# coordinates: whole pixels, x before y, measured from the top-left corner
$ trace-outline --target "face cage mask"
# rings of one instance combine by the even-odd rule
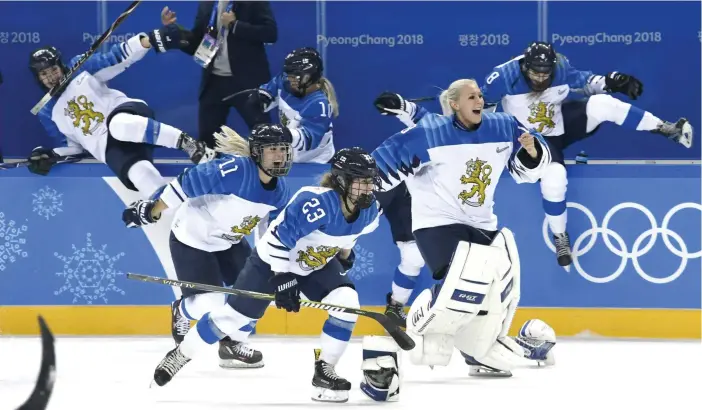
[[[359,194],[360,190],[356,190],[359,192],[353,192],[353,183],[355,179],[367,179],[363,177],[356,177],[354,178],[350,178],[345,181],[346,185],[346,195],[347,199],[351,194],[356,194],[354,203],[361,209],[366,209],[370,207],[373,203],[375,201],[375,197],[372,191]],[[375,186],[378,186],[377,176],[373,178]]]
[[[280,177],[288,174],[292,166],[293,160],[292,149],[290,143],[272,143],[268,144],[260,145],[254,148],[251,153],[259,167],[266,174],[271,177]],[[265,162],[264,153],[264,149],[271,147],[279,147],[285,149],[285,154],[283,162],[273,162],[274,166],[269,168],[264,167]]]
[[[294,89],[288,78],[285,82],[285,87],[288,92],[297,97],[300,98],[304,97],[308,88],[314,84],[310,81],[311,75],[307,74],[298,75],[291,73],[290,74],[286,73],[286,76],[291,76],[297,80],[298,88]]]
[[[553,75],[554,73],[552,69],[547,73],[542,73],[535,70],[527,69],[525,73],[525,76],[529,85],[530,89],[535,92],[542,92],[548,89],[551,85],[553,81]],[[530,72],[537,74],[548,74],[548,77],[543,81],[536,81],[530,77]]]

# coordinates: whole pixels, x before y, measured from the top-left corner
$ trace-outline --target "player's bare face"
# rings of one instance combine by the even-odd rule
[[[463,87],[457,104],[458,106],[458,112],[459,118],[464,124],[469,125],[477,124],[481,122],[481,117],[484,106],[484,100],[481,92],[477,85],[473,84],[468,84]]]
[[[39,80],[48,88],[52,88],[59,84],[63,75],[61,69],[58,65],[42,69],[44,70],[39,71],[38,76]]]

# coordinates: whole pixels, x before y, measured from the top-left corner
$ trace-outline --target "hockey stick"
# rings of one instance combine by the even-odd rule
[[[17,410],[45,410],[52,393],[55,379],[56,369],[56,363],[54,343],[54,337],[42,316],[38,316],[42,342],[42,358],[40,372],[34,389],[30,396]]]
[[[246,89],[232,94],[223,98],[222,101],[223,102],[232,99],[237,96],[246,93],[250,93],[255,91],[259,89],[257,88],[253,88],[251,89]]]
[[[437,99],[437,97],[433,96],[428,96],[426,97],[422,97],[409,99],[406,101],[414,102],[433,101]]]
[[[75,155],[61,156],[57,158],[56,164],[71,163],[79,162],[83,159],[91,158],[93,156],[86,152],[78,154]],[[29,159],[11,163],[0,163],[0,170],[5,170],[23,167],[28,166],[30,163]]]
[[[395,341],[402,350],[412,350],[415,346],[415,342],[402,330],[397,326],[386,316],[380,313],[358,309],[305,300],[301,300],[301,306],[314,308],[328,311],[348,313],[370,318],[378,322],[388,333]],[[274,301],[276,297],[272,294],[267,294],[256,292],[237,289],[231,289],[223,287],[169,279],[131,273],[127,273],[127,278],[148,282],[212,292],[216,292],[243,296],[263,300]]]
[[[112,24],[108,30],[104,33],[94,42],[86,53],[82,54],[76,63],[69,70],[64,76],[59,84],[51,89],[31,110],[32,115],[37,115],[40,110],[50,101],[52,97],[61,92],[68,84],[71,80],[73,75],[95,52],[122,22],[131,14],[141,1],[134,1]]]

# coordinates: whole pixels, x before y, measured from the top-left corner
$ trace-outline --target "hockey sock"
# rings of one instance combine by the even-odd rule
[[[408,273],[403,273],[400,265],[395,271],[392,286],[392,299],[397,302],[405,305],[408,301],[416,285],[420,270]]]
[[[321,351],[320,359],[332,365],[336,365],[346,349],[352,333],[355,323],[342,320],[330,315],[324,324],[320,339]]]
[[[220,293],[206,293],[194,295],[184,298],[180,305],[180,311],[182,315],[191,320],[198,320],[207,313],[212,311],[221,306],[226,302],[226,294]]]
[[[625,128],[640,131],[648,131],[655,130],[662,121],[657,117],[646,111],[627,103],[605,94],[593,95],[589,100],[586,107],[587,117],[587,132],[590,132],[603,122],[613,122]]]
[[[177,148],[177,144],[182,131],[167,124],[164,124],[149,118],[123,112],[115,115],[111,120],[109,126],[110,134],[116,139],[127,142],[144,143],[171,148]]]
[[[166,184],[166,182],[159,172],[151,162],[143,160],[133,164],[127,173],[127,176],[131,182],[144,197],[148,197]]]
[[[564,166],[558,163],[550,163],[545,170],[540,183],[543,200],[543,206],[550,229],[555,234],[565,233],[567,221],[567,205],[566,201],[567,179],[566,171]]]

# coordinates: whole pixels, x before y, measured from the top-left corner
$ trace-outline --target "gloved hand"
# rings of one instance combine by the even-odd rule
[[[253,112],[267,112],[272,104],[274,99],[272,95],[266,91],[262,89],[255,89],[249,96],[246,104],[248,105]]]
[[[130,206],[123,211],[122,220],[128,228],[134,228],[140,226],[144,226],[155,222],[160,219],[160,215],[156,216],[152,216],[152,211],[156,203],[156,200],[140,200],[130,204]]]
[[[287,272],[285,273],[277,273],[270,279],[270,283],[275,287],[275,301],[276,307],[284,309],[289,312],[299,312],[301,299],[296,275],[292,273]]]
[[[182,28],[176,24],[168,24],[147,34],[150,43],[155,52],[161,53],[171,49],[180,49],[187,46],[189,43]]]
[[[406,100],[399,94],[387,92],[384,92],[375,99],[374,104],[376,108],[382,115],[405,116],[411,118],[416,111],[416,104]]]
[[[44,176],[48,175],[51,167],[57,163],[60,157],[59,155],[55,153],[53,149],[45,148],[40,146],[33,149],[28,159],[29,163],[28,170],[33,173]]]
[[[632,76],[617,72],[611,72],[605,78],[605,91],[610,92],[616,92],[626,94],[630,99],[635,100],[643,94],[643,85],[641,81]]]

